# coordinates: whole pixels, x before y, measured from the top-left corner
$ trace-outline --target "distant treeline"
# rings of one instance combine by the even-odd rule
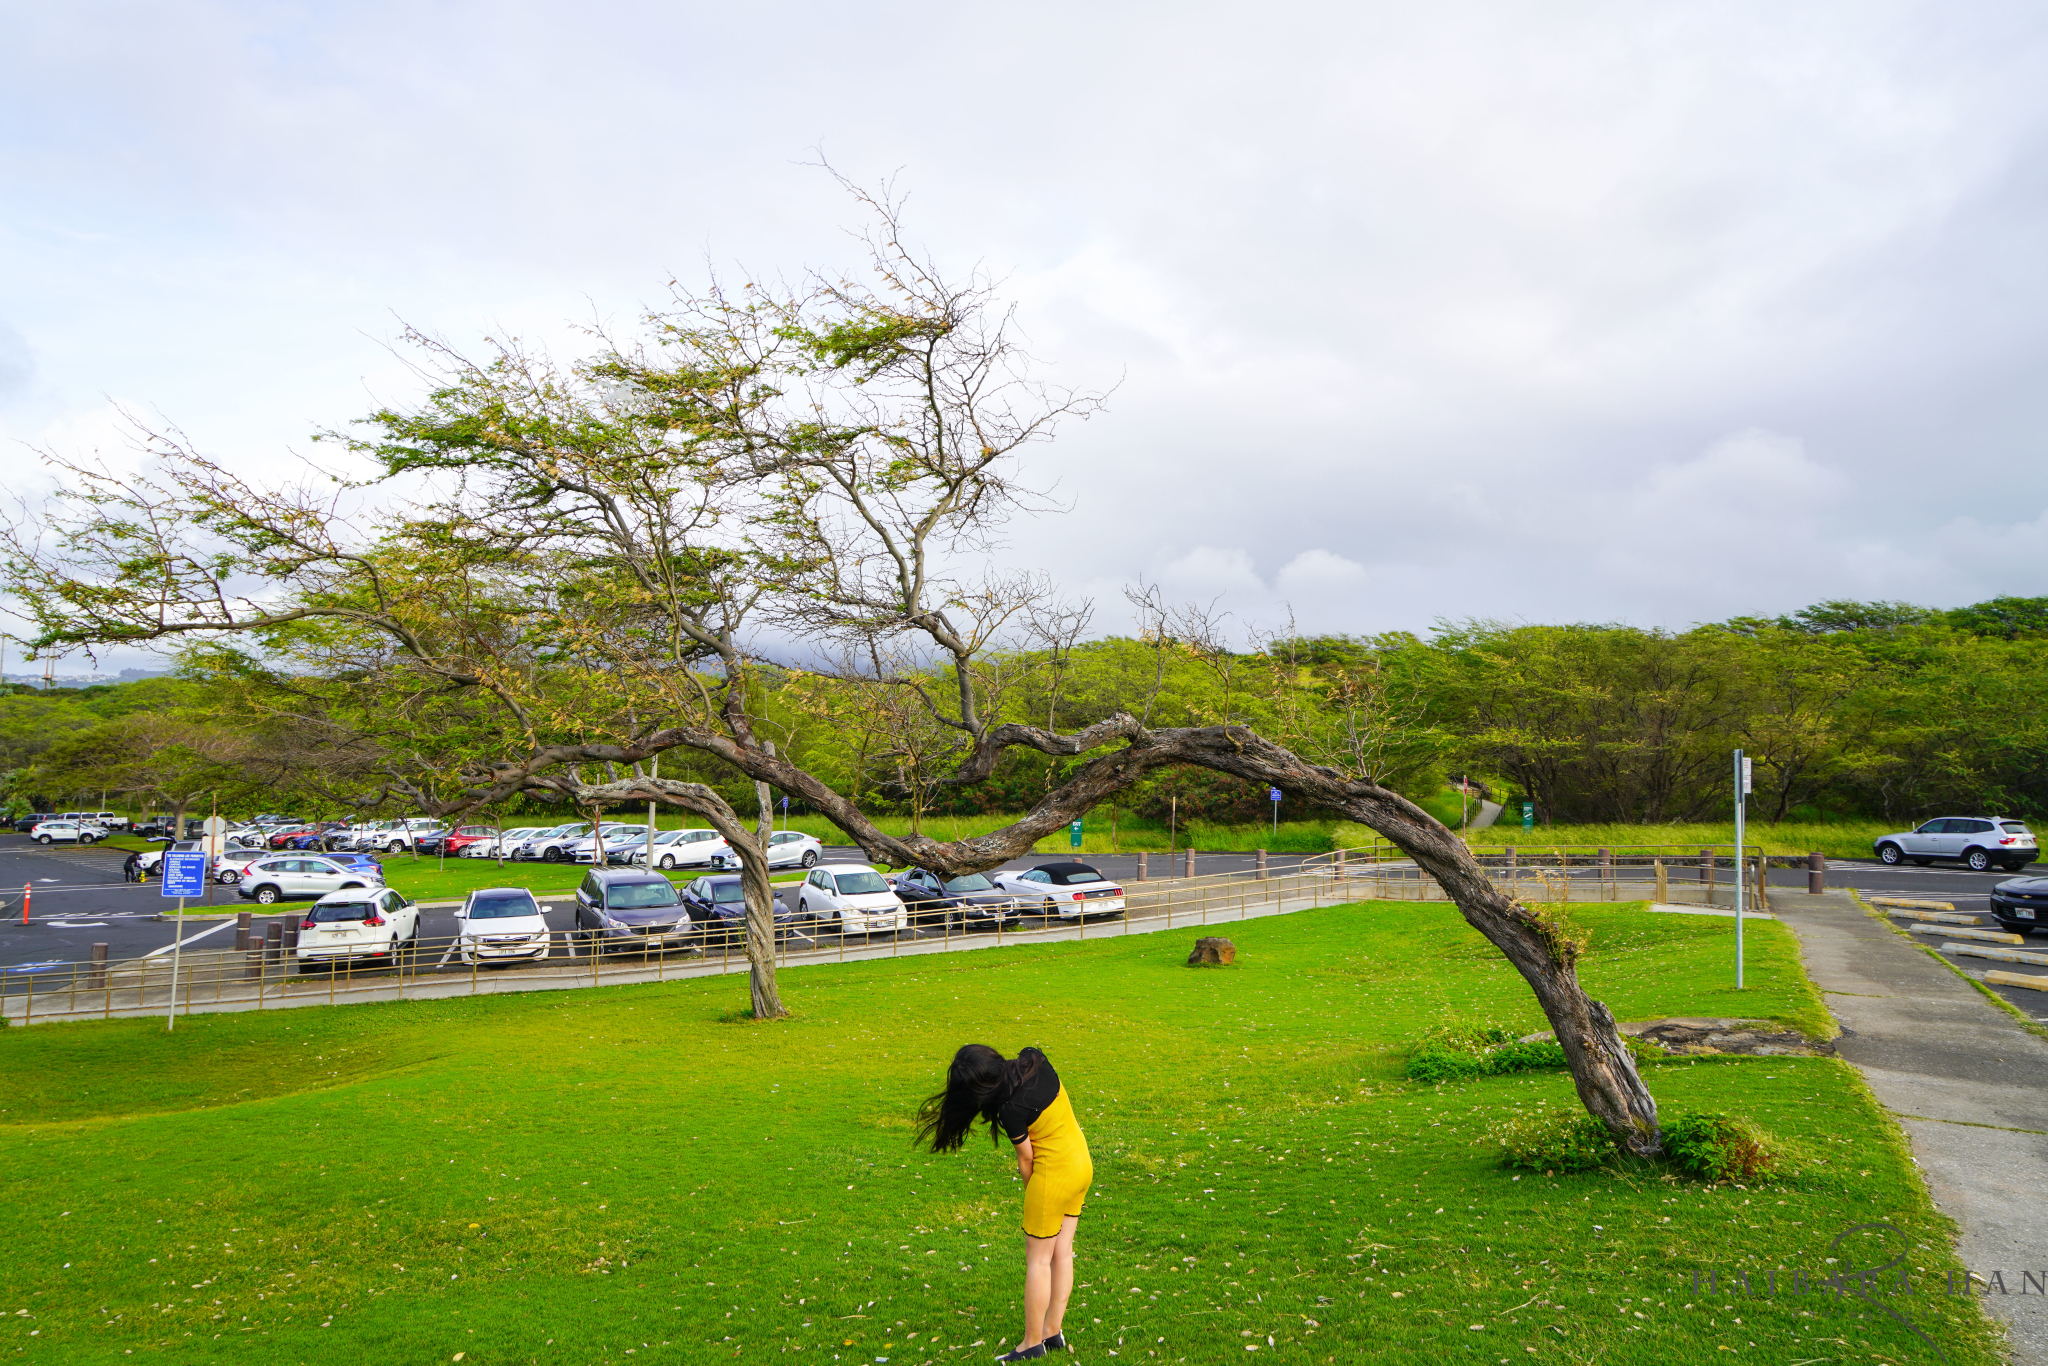
[[[2040,816],[2048,809],[2048,598],[2002,598],[1947,612],[1891,602],[1828,602],[1782,618],[1739,618],[1676,632],[1609,624],[1444,623],[1434,633],[1270,639],[1243,651],[1200,640],[1118,637],[996,656],[975,683],[986,715],[1071,730],[1125,710],[1155,726],[1247,724],[1320,762],[1373,776],[1441,810],[1445,786],[1464,776],[1500,802],[1533,801],[1544,822],[1665,822],[1724,818],[1730,797],[1730,751],[1740,746],[1755,760],[1754,820],[1906,819],[1952,809]],[[328,815],[399,761],[456,767],[464,728],[441,719],[408,732],[351,730],[344,682],[213,674],[196,658],[185,677],[45,693],[15,686],[0,696],[0,765],[16,803],[154,788],[148,803],[214,783],[235,800]],[[987,783],[958,789],[945,782],[964,745],[925,705],[959,685],[945,670],[908,668],[887,684],[794,670],[763,671],[764,713],[777,740],[798,762],[875,811],[960,816],[1024,810],[1077,763],[1012,749]],[[1141,819],[1242,823],[1271,816],[1266,789],[1205,770],[1162,773],[1129,793],[1119,812]],[[752,789],[698,756],[668,754],[662,772],[713,782],[744,811],[756,804]],[[1284,796],[1281,821],[1328,816]],[[315,727],[303,719],[325,705],[332,714]],[[501,815],[541,814],[534,806],[509,806]]]

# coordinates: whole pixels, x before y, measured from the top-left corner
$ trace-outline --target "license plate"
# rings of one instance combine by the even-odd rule
[[[2031,908],[2021,907],[2015,907],[2013,910],[2015,917],[2021,919],[2035,919],[2036,915],[2035,910]]]

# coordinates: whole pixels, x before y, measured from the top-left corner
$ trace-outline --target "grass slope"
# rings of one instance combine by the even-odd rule
[[[1796,1180],[1754,1190],[1675,1183],[1649,1171],[1514,1180],[1483,1144],[1488,1123],[1515,1108],[1573,1103],[1562,1074],[1526,1074],[1427,1089],[1400,1079],[1403,1043],[1427,1023],[1472,1016],[1541,1027],[1521,981],[1445,906],[1366,903],[1237,926],[1238,967],[1189,971],[1184,936],[1157,935],[786,971],[794,1021],[762,1026],[734,1016],[732,981],[190,1018],[172,1035],[145,1021],[0,1030],[0,1131],[8,1255],[0,1265],[0,1358],[26,1361],[555,1362],[758,1360],[913,1363],[984,1360],[1020,1327],[1019,1192],[1009,1160],[983,1143],[944,1159],[909,1149],[909,1116],[959,1042],[1045,1046],[1067,1080],[1097,1159],[1069,1328],[1079,1350],[1149,1361],[1410,1361],[1698,1362],[1720,1358],[1919,1360],[1925,1349],[1877,1307],[1854,1298],[1694,1296],[1694,1269],[1828,1272],[1829,1240],[1848,1224],[1886,1218],[1913,1237],[1916,1294],[1890,1299],[1958,1364],[1996,1360],[1973,1303],[1932,1294],[1955,1260],[1895,1131],[1847,1067],[1826,1058],[1665,1063],[1648,1073],[1664,1105],[1745,1112],[1804,1150]],[[1731,922],[1593,906],[1587,984],[1624,1019],[1676,1013],[1767,1015],[1818,1030],[1826,1018],[1782,926],[1752,925],[1749,991],[1727,986]]]

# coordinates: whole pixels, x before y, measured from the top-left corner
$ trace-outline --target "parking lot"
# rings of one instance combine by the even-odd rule
[[[166,903],[156,883],[124,884],[119,873],[124,853],[100,848],[45,848],[17,835],[0,835],[0,976],[9,980],[9,995],[33,986],[43,990],[56,966],[88,960],[95,944],[107,944],[107,956],[114,962],[163,956],[179,935],[179,922],[159,916]],[[1826,876],[1830,887],[1853,887],[1866,894],[1951,902],[1959,912],[1987,914],[1989,888],[2013,873],[1973,873],[1963,868],[1890,868],[1872,861],[1830,861]],[[183,948],[202,955],[234,947],[236,910],[253,909],[229,888],[215,886],[211,893],[224,918],[183,920]],[[421,937],[431,948],[416,970],[449,969],[444,950],[456,930],[452,906],[428,904],[422,907]],[[555,940],[550,958],[574,959],[572,894],[565,892],[540,895]],[[1195,866],[1199,877],[1251,873],[1257,860],[1250,854],[1201,854]],[[1991,988],[2033,1018],[2048,1018],[2048,992],[1992,984]],[[1088,855],[1108,876],[1136,886],[1136,855]],[[1767,877],[1773,895],[1795,894],[1807,884],[1804,870],[1773,868]],[[1148,860],[1151,883],[1173,882],[1185,867],[1182,856],[1151,855]],[[897,938],[908,947],[947,934],[940,928],[914,928],[896,936],[862,937],[862,949]],[[794,953],[817,952],[824,946],[820,930],[799,924],[787,948]],[[2030,972],[2030,967],[1948,956],[1959,969],[1980,975],[1989,967]],[[1302,862],[1302,855],[1272,855],[1267,866],[1276,878]],[[859,851],[844,847],[828,850],[830,861],[860,861]],[[268,921],[297,919],[272,912],[254,920],[258,942]],[[1053,856],[1036,855],[1004,865],[1020,869],[1053,860]],[[1141,902],[1130,911],[1135,920],[1165,912]],[[29,915],[23,922],[23,891],[29,893]],[[1937,951],[1943,939],[1927,935]],[[2031,941],[2048,950],[2048,941]]]

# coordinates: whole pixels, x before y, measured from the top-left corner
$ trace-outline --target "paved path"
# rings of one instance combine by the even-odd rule
[[[1984,1307],[2008,1325],[2011,1360],[2018,1366],[2048,1366],[2048,1297],[2018,1294],[2022,1269],[2041,1275],[2048,1262],[2048,1041],[2031,1034],[1933,956],[1863,911],[1845,891],[1813,896],[1772,890],[1773,911],[1799,936],[1807,969],[1843,1030],[1838,1053],[1860,1071],[1880,1101],[1902,1123],[1937,1205],[1960,1225],[1959,1252],[1967,1267],[1981,1274],[2001,1269],[2010,1294],[1987,1294]]]

